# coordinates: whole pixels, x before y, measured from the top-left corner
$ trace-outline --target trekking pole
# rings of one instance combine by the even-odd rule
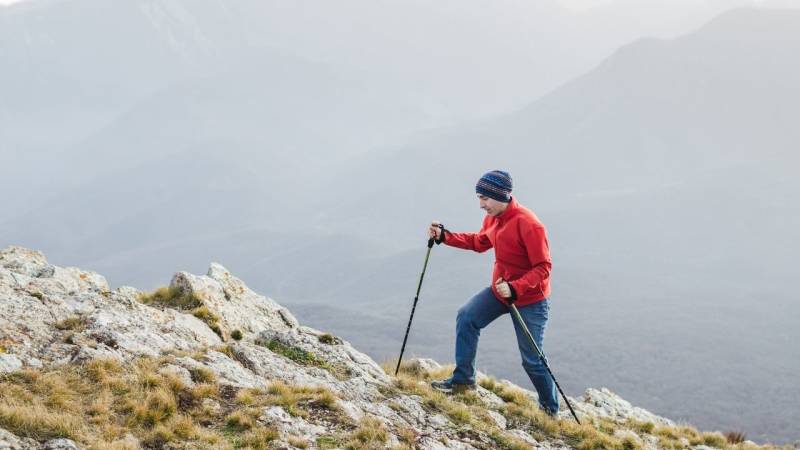
[[[547,370],[547,371],[552,378],[558,390],[561,394],[568,406],[570,411],[578,424],[581,424],[571,404],[558,383],[551,370],[544,355],[535,341],[532,335],[523,320],[516,306],[510,302],[509,304],[513,316],[525,333],[533,347],[537,352],[540,359]]]
[[[397,376],[401,363],[409,333],[415,310],[417,304],[422,283],[425,273],[432,248],[434,244],[434,238],[429,238],[427,245],[427,252],[425,258],[422,272],[420,276],[419,282],[413,304],[411,313],[404,338],[395,372],[395,376]],[[444,226],[440,223],[438,226],[441,232],[444,233]]]

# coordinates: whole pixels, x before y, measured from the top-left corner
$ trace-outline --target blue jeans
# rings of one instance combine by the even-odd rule
[[[509,313],[509,308],[496,300],[491,288],[487,287],[475,295],[458,310],[456,329],[456,348],[455,352],[456,366],[451,380],[455,383],[472,384],[476,382],[476,374],[475,361],[480,331],[501,315]],[[517,321],[512,319],[522,360],[522,365],[532,382],[538,394],[540,407],[550,413],[557,413],[559,408],[557,391],[552,378]],[[519,312],[537,344],[543,353],[543,337],[549,310],[549,299],[540,302],[518,308]]]

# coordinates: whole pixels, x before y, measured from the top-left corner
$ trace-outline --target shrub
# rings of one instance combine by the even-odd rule
[[[243,338],[243,335],[241,331],[237,329],[231,332],[231,336],[234,340],[239,341]]]
[[[729,431],[724,433],[724,436],[729,444],[738,444],[743,443],[746,439],[746,433],[739,431]]]
[[[319,342],[329,345],[337,345],[342,344],[342,340],[337,337],[329,333],[324,333],[318,337]]]

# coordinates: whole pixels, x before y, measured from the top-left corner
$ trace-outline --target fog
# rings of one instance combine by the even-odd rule
[[[474,192],[475,181],[487,170],[503,168],[514,176],[516,197],[538,214],[548,228],[554,258],[552,309],[545,347],[557,377],[570,395],[604,385],[640,407],[708,429],[745,431],[751,440],[787,443],[799,439],[800,391],[795,381],[800,365],[795,259],[800,235],[800,184],[797,180],[800,101],[800,13],[791,2],[713,1],[374,1],[28,0],[0,7],[0,246],[21,245],[43,251],[52,263],[98,270],[113,285],[151,289],[166,283],[178,269],[203,274],[211,261],[220,262],[256,290],[291,308],[304,324],[337,333],[379,361],[397,357],[424,255],[427,222],[438,218],[454,231],[476,231],[482,218]],[[434,248],[408,346],[409,353],[452,362],[455,310],[489,281],[492,253],[477,255],[442,246]],[[478,369],[526,385],[508,316],[483,332]]]

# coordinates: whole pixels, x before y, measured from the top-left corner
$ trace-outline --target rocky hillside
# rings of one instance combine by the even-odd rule
[[[112,291],[102,275],[73,267],[51,266],[40,252],[11,246],[0,252],[0,449],[276,448],[419,449],[656,449],[761,448],[733,433],[701,432],[638,408],[606,389],[591,389],[572,401],[584,425],[576,425],[567,412],[554,421],[536,410],[536,393],[482,374],[478,391],[447,396],[428,388],[428,381],[452,370],[428,359],[407,361],[398,377],[391,376],[391,361],[385,368],[338,337],[301,325],[288,309],[253,291],[218,263],[212,263],[206,275],[178,272],[168,286],[149,294],[127,286]]]

